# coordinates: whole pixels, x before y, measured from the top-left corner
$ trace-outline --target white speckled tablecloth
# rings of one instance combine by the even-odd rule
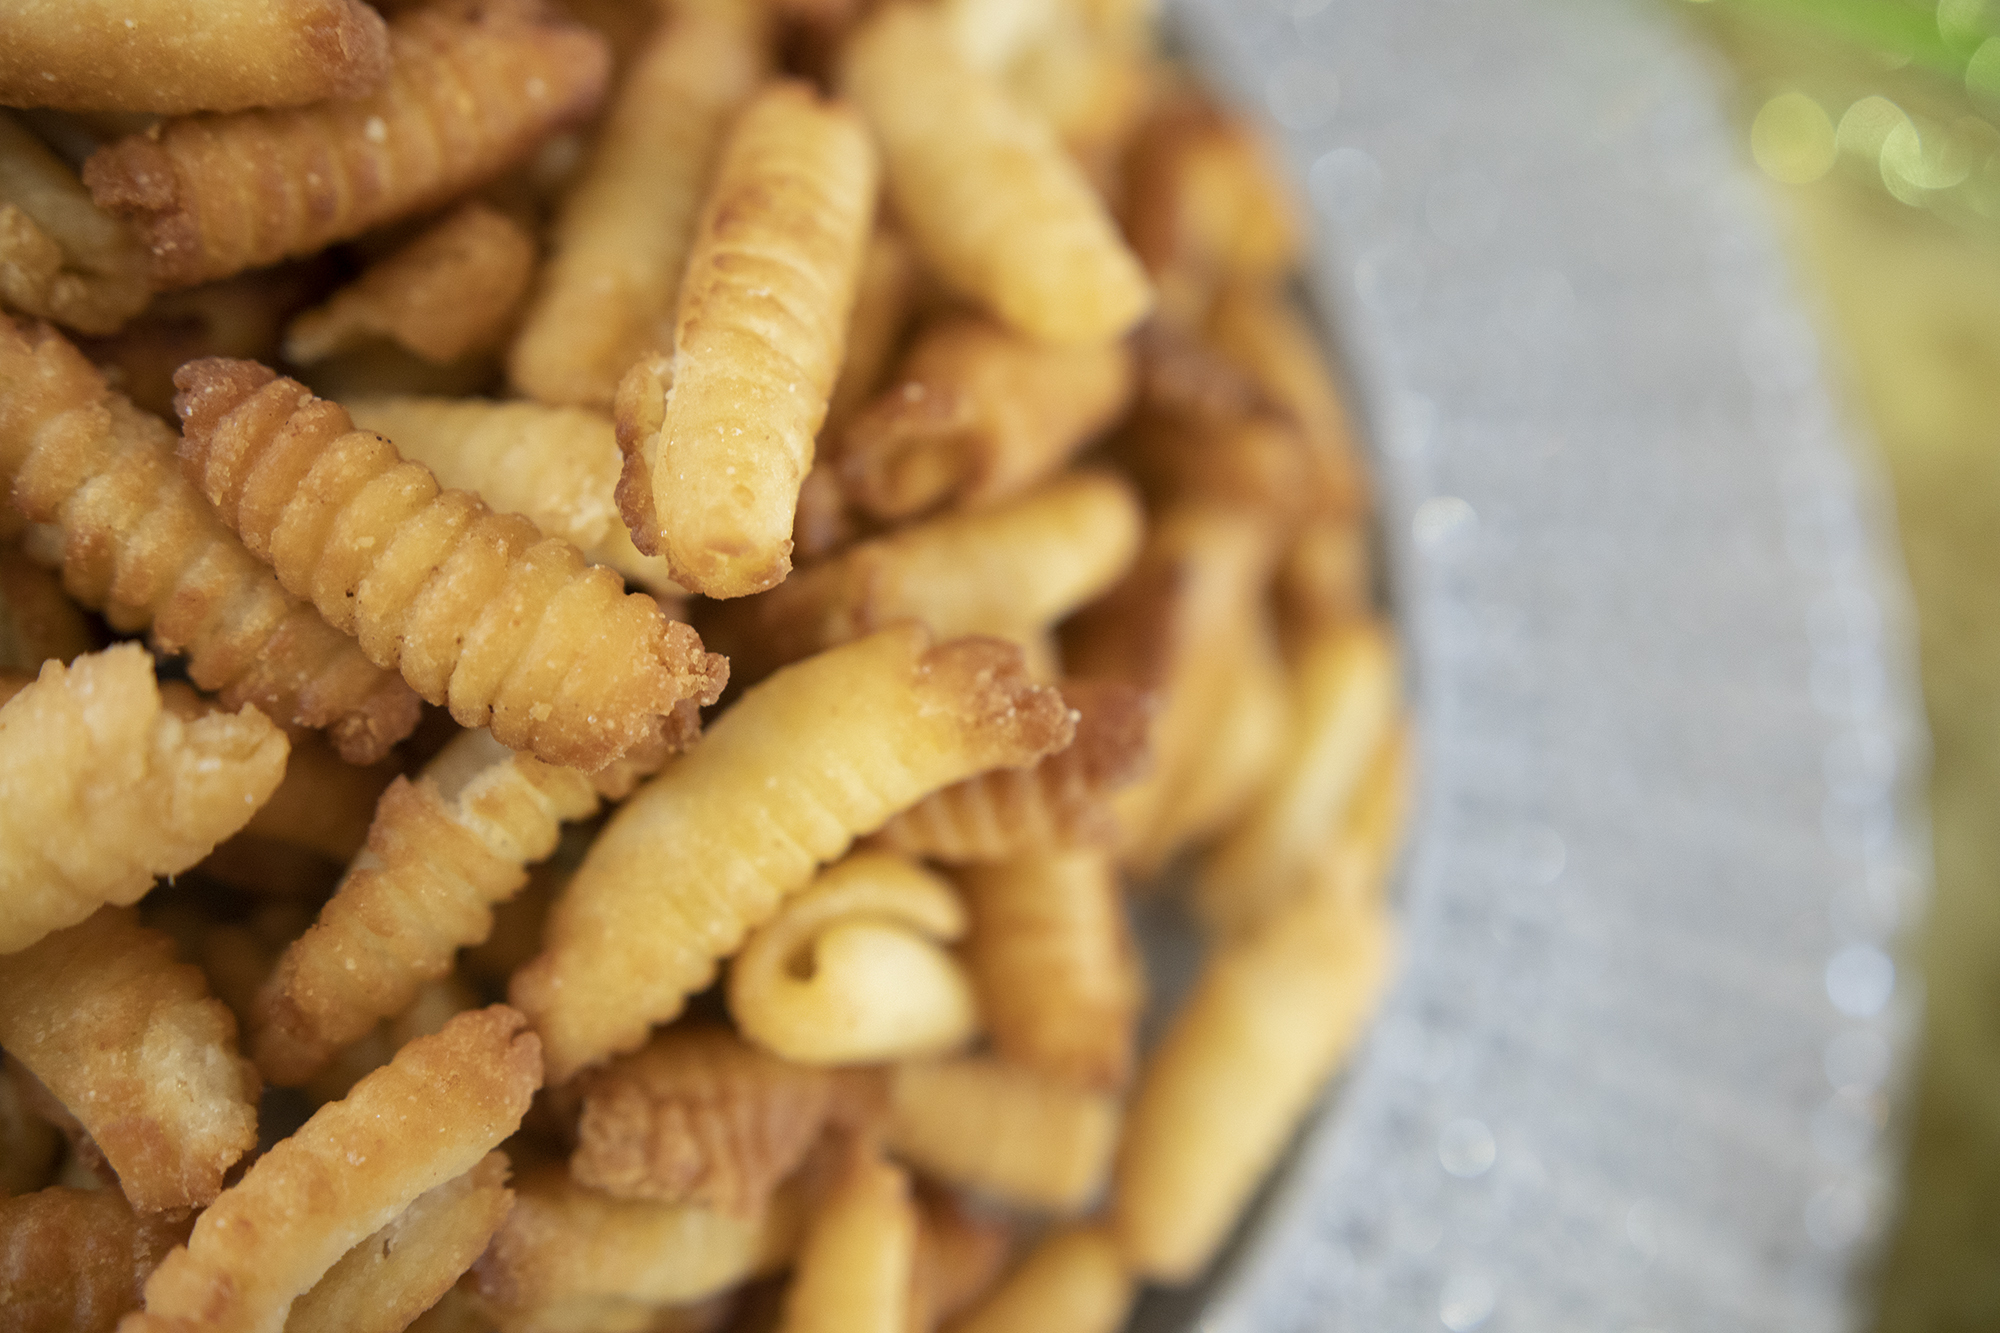
[[[1837,1329],[1866,1322],[1866,1265],[1894,1203],[1898,1089],[1919,988],[1891,960],[1926,880],[1921,820],[1908,803],[1922,760],[1902,592],[1880,555],[1894,549],[1872,477],[1857,468],[1756,181],[1741,163],[1709,69],[1666,10],[1592,0],[1180,0],[1167,6],[1196,62],[1275,122],[1320,231],[1318,290],[1344,352],[1376,455],[1388,558],[1423,728],[1425,797],[1402,885],[1406,966],[1373,1036],[1252,1229],[1205,1292],[1143,1307],[1139,1328],[1199,1323],[1209,1333],[1477,1328],[1515,1333]]]

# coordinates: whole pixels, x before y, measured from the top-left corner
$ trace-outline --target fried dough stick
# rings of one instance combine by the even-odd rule
[[[92,334],[110,334],[144,307],[151,293],[144,251],[123,223],[99,211],[73,171],[11,116],[0,111],[0,298],[10,307]]]
[[[1027,1257],[969,1312],[947,1326],[947,1333],[1038,1333],[1058,1328],[1067,1333],[1114,1333],[1123,1326],[1136,1294],[1136,1284],[1125,1266],[1113,1236],[1101,1225],[1059,1232],[1040,1241]]]
[[[10,1333],[111,1333],[121,1315],[139,1306],[144,1281],[168,1250],[185,1239],[191,1221],[136,1213],[118,1190],[53,1187],[0,1202],[0,1315]]]
[[[476,492],[492,509],[527,515],[545,535],[567,538],[593,563],[605,565],[663,599],[682,595],[662,559],[642,554],[633,546],[618,510],[615,492],[623,462],[611,420],[595,411],[525,402],[386,395],[343,400],[358,427],[392,438],[404,457],[430,467],[442,486]]]
[[[882,1159],[878,1147],[853,1134],[843,1136],[835,1178],[804,1231],[777,1333],[907,1333],[918,1222],[906,1172]]]
[[[416,724],[420,702],[401,680],[368,662],[354,644],[282,590],[275,578],[247,553],[178,471],[172,431],[107,389],[101,374],[52,329],[0,319],[0,480],[11,485],[15,505],[32,520],[61,528],[65,589],[123,631],[148,630],[160,651],[186,655],[189,677],[232,709],[249,702],[276,722],[326,729],[345,759],[373,763]]]
[[[681,285],[671,361],[650,358],[633,367],[618,392],[619,440],[628,460],[618,495],[635,543],[644,552],[664,555],[682,586],[711,597],[738,597],[770,587],[789,572],[794,514],[840,364],[876,200],[878,164],[860,117],[844,105],[823,103],[807,84],[774,83],[746,107],[724,145]]]
[[[389,221],[434,207],[523,160],[553,131],[588,117],[602,95],[609,64],[603,40],[584,28],[548,19],[522,0],[490,0],[476,5],[417,9],[402,15],[390,26],[392,65],[386,85],[365,99],[328,101],[287,111],[254,111],[170,121],[155,134],[130,136],[97,152],[84,164],[83,179],[100,207],[131,222],[150,249],[153,279],[162,287],[187,286],[313,251]]]
[[[636,361],[671,341],[675,301],[711,170],[730,117],[751,95],[769,60],[762,47],[762,7],[750,0],[701,0],[673,7],[626,74],[589,162],[565,198],[553,228],[551,253],[509,359],[509,376],[517,389],[544,403],[610,409],[621,378]]]
[[[1069,1213],[1084,1209],[1101,1190],[1120,1134],[1120,1107],[1114,1095],[1084,1090],[993,1057],[963,1057],[949,1060],[905,1062],[893,1068],[887,1144],[895,1154],[936,1178],[1033,1209]]]
[[[82,922],[106,903],[131,904],[151,888],[157,876],[187,870],[242,827],[283,780],[288,747],[284,735],[252,708],[235,715],[216,712],[189,722],[163,709],[150,656],[137,644],[121,644],[67,666],[51,659],[34,682],[0,707],[0,956],[27,947],[50,931]]]
[[[13,0],[0,44],[0,104],[170,114],[300,105],[328,98],[354,98],[371,91],[388,71],[389,39],[381,18],[363,0],[208,0],[193,7],[170,0]]]
[[[105,908],[83,924],[53,933],[23,951],[0,956],[0,1041],[76,1118],[115,1171],[126,1197],[142,1212],[202,1206],[217,1197],[225,1171],[256,1143],[256,1099],[260,1087],[254,1067],[236,1054],[234,1017],[212,996],[198,967],[177,962],[171,938],[140,926],[127,909]]]
[[[1124,333],[1143,315],[1153,299],[1145,275],[1085,176],[1048,129],[959,53],[944,15],[927,6],[899,2],[885,6],[851,37],[846,47],[839,84],[862,108],[881,143],[890,196],[918,248],[949,284],[975,297],[1011,325],[1040,340],[1062,343],[1104,342]]]
[[[515,975],[510,992],[544,1035],[555,1080],[644,1041],[648,1027],[678,1015],[687,996],[708,983],[722,958],[853,841],[933,791],[989,768],[1025,765],[1071,741],[1074,725],[1057,691],[1027,681],[1018,648],[989,639],[960,639],[936,645],[919,626],[900,626],[817,656],[752,688],[714,724],[707,737],[623,806],[600,835],[549,917],[544,953]]]
[[[201,1215],[186,1246],[173,1251],[147,1281],[145,1313],[127,1316],[120,1333],[263,1333],[281,1328],[293,1301],[319,1281],[353,1246],[394,1219],[423,1194],[470,1170],[517,1127],[541,1078],[539,1044],[518,1013],[498,1005],[455,1017],[439,1034],[411,1041],[389,1065],[368,1075],[341,1101],[322,1106],[298,1131],[269,1150]]]
[[[727,662],[704,651],[692,628],[666,619],[651,597],[624,593],[622,581],[605,569],[587,568],[577,548],[558,538],[545,538],[521,515],[492,513],[475,494],[441,490],[428,468],[403,460],[390,441],[352,428],[345,410],[251,362],[193,362],[178,373],[182,467],[253,554],[271,564],[285,588],[310,599],[333,627],[356,636],[370,661],[399,669],[412,687],[468,728],[490,726],[496,739],[552,763],[593,771],[667,734],[667,716],[685,699],[714,702],[727,675]]]
[[[297,1086],[309,1079],[339,1051],[411,1004],[424,984],[447,975],[458,949],[482,942],[491,930],[493,906],[513,896],[528,880],[529,867],[554,852],[562,823],[594,815],[600,798],[585,774],[509,751],[482,731],[454,738],[414,783],[399,777],[382,793],[363,854],[353,863],[312,927],[287,947],[256,999],[253,1050],[264,1075],[278,1085]]]

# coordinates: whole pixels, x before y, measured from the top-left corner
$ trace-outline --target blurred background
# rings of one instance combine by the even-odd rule
[[[1936,876],[1929,922],[1918,942],[1927,1000],[1915,1090],[1902,1216],[1894,1229],[1879,1289],[1877,1327],[1886,1332],[2000,1328],[2000,5],[1988,0],[1678,0],[1675,7],[1722,59],[1745,149],[1769,184],[1806,302],[1819,318],[1828,353],[1857,422],[1856,438],[1872,441],[1890,486],[1919,627],[1922,688],[1934,747],[1929,791]]]

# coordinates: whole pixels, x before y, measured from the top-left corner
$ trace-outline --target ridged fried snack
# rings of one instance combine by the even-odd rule
[[[0,1042],[78,1119],[111,1166],[127,1198],[142,1212],[202,1206],[218,1196],[224,1172],[256,1143],[256,1101],[260,1085],[253,1066],[236,1054],[234,1018],[211,996],[199,968],[178,962],[170,938],[140,926],[127,909],[104,908],[83,924],[53,933],[25,950],[0,956]]]
[[[162,287],[188,286],[315,250],[383,223],[436,206],[526,158],[553,131],[588,117],[602,95],[609,64],[603,41],[585,28],[549,19],[524,0],[484,0],[466,5],[421,8],[400,15],[389,29],[392,63],[386,84],[365,99],[324,101],[295,109],[173,120],[154,133],[130,136],[97,152],[84,164],[83,179],[100,207],[131,222],[150,249],[153,279]]]
[[[477,1259],[510,1212],[514,1195],[505,1187],[510,1165],[505,1153],[491,1152],[470,1170],[420,1195],[392,1221],[351,1248],[312,1288],[293,1303],[284,1324],[285,1333],[400,1333],[440,1298]]]
[[[64,584],[70,594],[124,632],[147,630],[161,651],[185,655],[189,677],[231,709],[250,703],[275,721],[326,730],[345,759],[373,763],[416,724],[420,702],[401,680],[368,662],[354,644],[285,592],[218,520],[175,465],[173,433],[163,423],[132,408],[71,345],[49,328],[0,319],[0,480],[10,484],[15,505],[35,521],[60,527]]]
[[[561,825],[596,813],[599,797],[585,774],[509,751],[483,732],[466,732],[447,745],[414,783],[398,777],[380,797],[364,854],[355,861],[312,927],[287,947],[257,997],[252,1047],[259,1066],[272,1083],[297,1087],[337,1053],[410,1004],[423,984],[447,975],[458,949],[480,943],[491,928],[492,908],[526,884],[529,867],[555,850]]]
[[[945,788],[890,820],[871,840],[872,846],[952,864],[993,863],[1080,846],[1112,843],[1118,833],[1111,795],[1142,775],[1149,760],[1147,733],[1152,709],[1149,695],[1133,684],[1109,679],[1060,682],[1063,699],[1077,717],[1073,743],[1029,768],[992,771]]]
[[[973,920],[964,953],[978,989],[980,1008],[997,1052],[1009,1060],[1082,1087],[1113,1090],[1127,1083],[1134,1060],[1135,1027],[1144,998],[1143,981],[1115,867],[1106,851],[1090,850],[1065,854],[1029,855],[1004,864],[966,868],[957,875]]]
[[[726,678],[727,662],[704,651],[690,627],[667,620],[651,597],[626,593],[615,574],[586,566],[578,550],[559,538],[545,538],[521,515],[495,514],[470,492],[441,490],[428,468],[407,461],[381,436],[354,430],[344,409],[253,363],[201,360],[178,372],[182,467],[253,554],[271,563],[284,586],[311,601],[334,627],[357,636],[370,661],[399,669],[411,686],[469,728],[490,726],[497,740],[554,764],[594,771],[668,731],[668,715],[685,699],[714,703]]]
[[[97,647],[99,641],[76,604],[64,594],[57,580],[14,549],[0,550],[0,668],[34,675],[48,659],[66,662]]]
[[[926,6],[899,2],[885,5],[847,41],[839,86],[862,107],[883,148],[889,195],[918,249],[949,284],[973,296],[1012,326],[1046,342],[1100,343],[1118,337],[1142,317],[1153,299],[1147,280],[1085,176],[1045,125],[1013,103],[995,81],[960,55],[943,15]]]
[[[287,749],[285,736],[252,708],[235,715],[216,712],[189,723],[163,709],[150,656],[136,644],[123,644],[65,665],[47,661],[36,681],[0,708],[0,956],[27,947],[52,930],[81,922],[106,903],[131,904],[152,887],[156,877],[189,869],[244,824],[283,779]]]
[[[993,1057],[963,1057],[948,1060],[906,1062],[893,1068],[887,1144],[896,1155],[938,1179],[1032,1209],[1062,1213],[1080,1212],[1102,1191],[1120,1132],[1120,1106],[1113,1095],[1082,1089]]]
[[[762,1212],[777,1184],[799,1166],[836,1109],[836,1075],[829,1070],[788,1062],[752,1045],[724,1026],[700,1024],[668,1027],[639,1050],[580,1076],[581,1114],[569,1173],[579,1182],[617,1197],[699,1205],[742,1217]]]
[[[845,1135],[835,1150],[840,1159],[833,1168],[834,1177],[804,1230],[777,1333],[907,1333],[917,1224],[907,1173],[882,1159],[879,1147],[860,1135]]]
[[[136,1214],[118,1190],[52,1187],[16,1198],[0,1200],[0,1322],[12,1333],[111,1333],[121,1315],[138,1307],[144,1281],[165,1254],[187,1236],[189,1218]]]
[[[508,361],[513,386],[543,403],[610,409],[621,377],[637,360],[670,345],[675,302],[713,164],[731,116],[750,98],[770,59],[763,47],[765,16],[756,0],[700,0],[675,6],[661,18],[625,76],[590,159],[570,188],[553,225],[550,255]]]
[[[0,300],[10,308],[89,333],[111,333],[145,305],[151,293],[145,253],[134,235],[119,221],[99,211],[74,172],[12,116],[0,110]],[[6,42],[0,40],[0,72],[7,60]]]
[[[681,585],[711,597],[738,597],[770,587],[790,571],[791,526],[841,357],[878,191],[875,153],[860,118],[843,104],[823,103],[810,86],[788,80],[770,85],[743,110],[722,149],[682,282],[671,360],[648,359],[633,367],[617,394],[618,437],[627,459],[618,497],[639,550],[665,556]]]
[[[394,1219],[423,1194],[471,1169],[517,1127],[542,1076],[538,1043],[517,1012],[498,1005],[454,1018],[440,1034],[409,1042],[389,1065],[360,1081],[345,1100],[324,1105],[298,1131],[266,1152],[201,1215],[186,1246],[173,1251],[145,1284],[145,1312],[126,1317],[119,1333],[268,1333],[283,1326],[287,1310],[355,1245]]]
[[[1057,1232],[1042,1239],[1018,1266],[964,1316],[947,1325],[948,1333],[1040,1333],[1059,1328],[1066,1333],[1116,1333],[1124,1324],[1137,1293],[1135,1280],[1126,1268],[1114,1237],[1101,1225]]]
[[[372,90],[389,70],[389,41],[382,19],[363,0],[207,0],[194,7],[168,0],[13,0],[0,35],[0,104],[170,114],[300,105],[328,98],[355,98]]]
[[[704,739],[621,808],[602,832],[550,916],[544,953],[515,975],[509,992],[544,1034],[554,1081],[644,1040],[648,1026],[674,1018],[689,995],[711,981],[718,961],[857,837],[939,788],[989,768],[1025,765],[1071,741],[1074,725],[1057,691],[1027,681],[1018,649],[990,639],[962,639],[937,644],[919,627],[903,625],[817,656],[754,687],[719,719]]]
[[[782,1266],[794,1254],[806,1204],[797,1190],[781,1188],[765,1208],[745,1218],[700,1207],[614,1199],[578,1185],[556,1167],[526,1174],[516,1183],[516,1207],[474,1269],[479,1306],[502,1333],[568,1333],[580,1329],[647,1329],[653,1311],[694,1303]]]
[[[387,338],[427,361],[443,364],[498,344],[527,288],[535,260],[535,242],[517,223],[490,206],[474,199],[461,205],[396,250],[371,264],[354,282],[336,292],[327,303],[296,316],[286,335],[285,356],[294,363],[309,364],[372,337]]]
[[[745,1036],[788,1060],[811,1065],[861,1064],[940,1055],[966,1043],[978,1029],[979,1015],[971,977],[948,949],[967,929],[966,913],[950,883],[898,855],[859,850],[828,869],[752,933],[730,963],[727,992],[731,1015]]]
[[[569,539],[592,563],[605,565],[664,600],[682,596],[663,559],[642,554],[633,546],[614,497],[623,462],[610,418],[590,410],[526,402],[406,396],[349,398],[343,401],[358,427],[391,438],[405,458],[429,467],[444,487],[475,492],[494,510],[527,515],[544,534]]]
[[[1129,483],[1107,470],[1086,470],[1061,477],[1023,497],[992,509],[940,515],[855,545],[752,599],[713,609],[709,622],[745,680],[756,680],[775,667],[898,621],[919,620],[940,637],[979,633],[1029,644],[1071,612],[1102,595],[1122,577],[1139,553],[1145,519]]]

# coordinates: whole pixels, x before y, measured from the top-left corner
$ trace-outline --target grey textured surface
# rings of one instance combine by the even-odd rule
[[[1663,10],[1585,0],[1185,0],[1167,7],[1209,73],[1278,123],[1291,166],[1308,183],[1320,242],[1318,292],[1333,313],[1375,449],[1391,569],[1423,727],[1424,801],[1403,884],[1405,971],[1358,1063],[1250,1236],[1205,1297],[1206,1333],[1350,1329],[1556,1330],[1835,1329],[1864,1322],[1867,1263],[1892,1202],[1896,1091],[1917,988],[1890,962],[1925,875],[1907,795],[1920,754],[1902,597],[1876,558],[1890,547],[1867,477],[1858,475],[1757,185],[1741,165],[1709,71]]]

